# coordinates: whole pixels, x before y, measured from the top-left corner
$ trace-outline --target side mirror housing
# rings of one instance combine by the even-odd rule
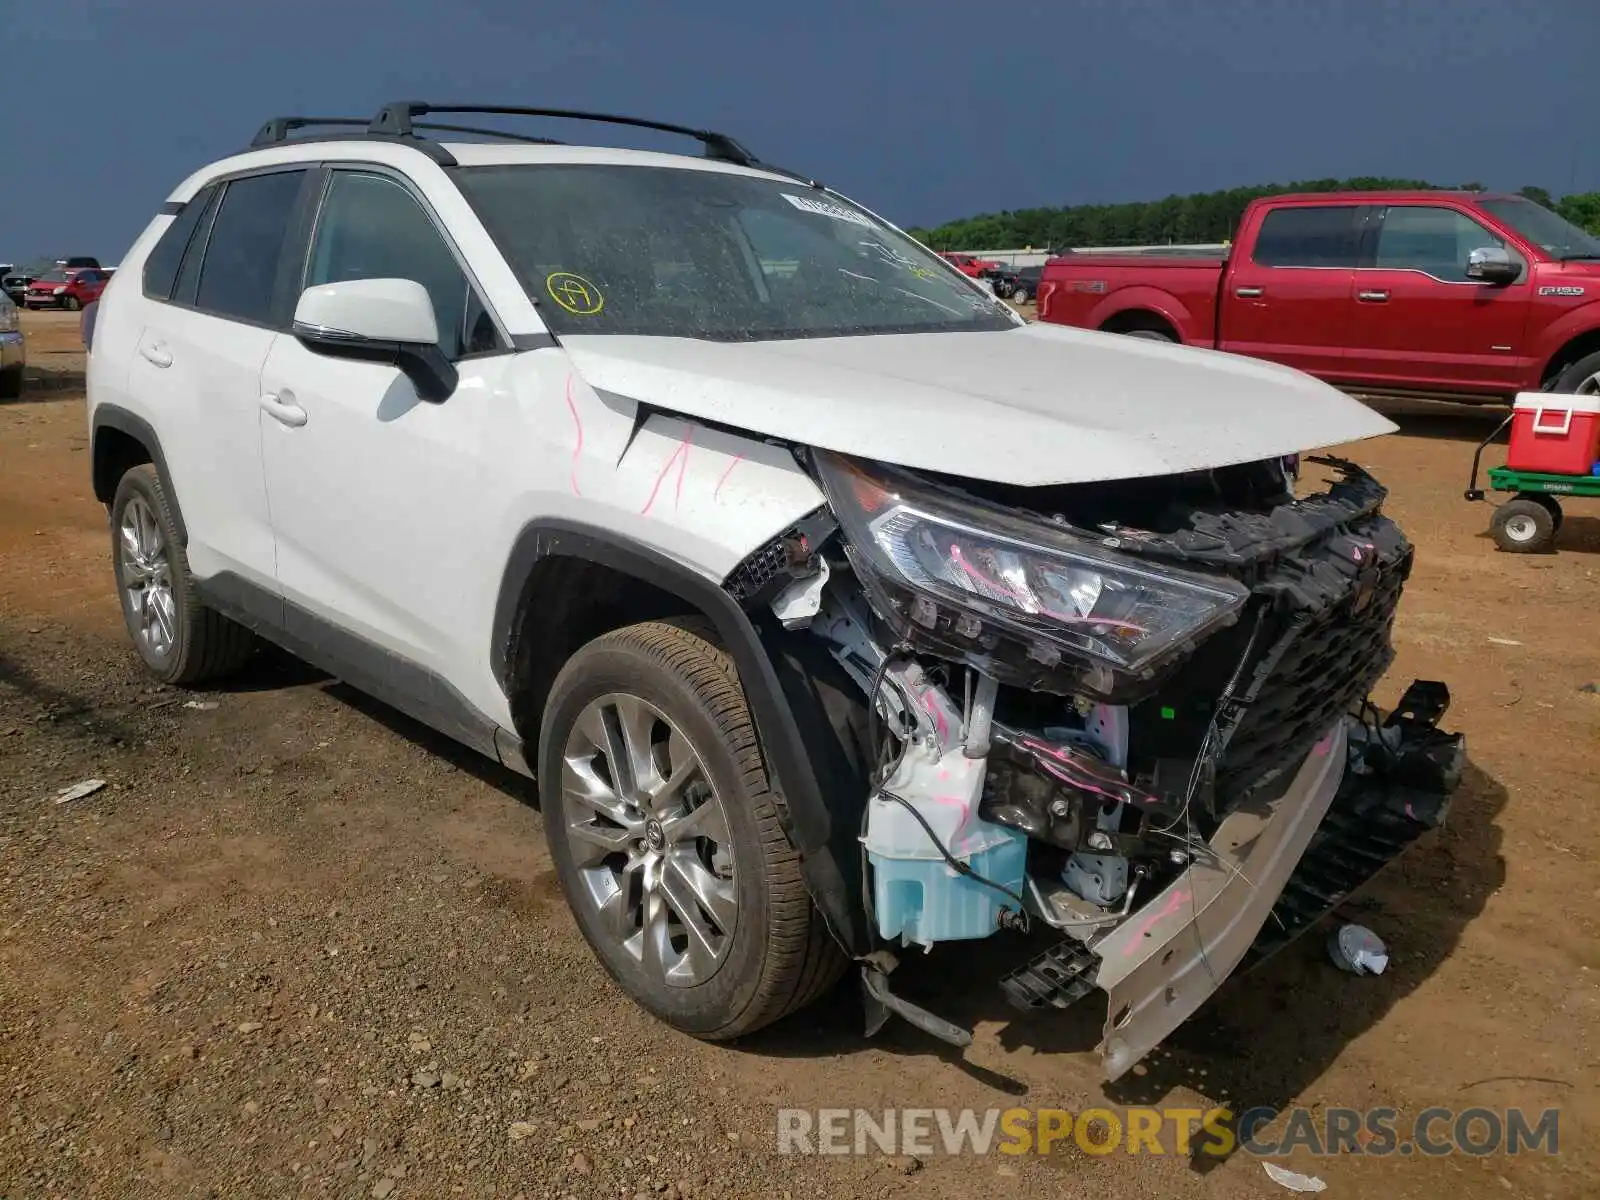
[[[454,392],[459,378],[455,367],[441,352],[434,309],[425,287],[413,280],[396,278],[344,281],[314,286],[303,291],[294,313],[293,334],[308,350],[328,356],[391,364],[401,370],[411,381],[421,399],[440,404]]]
[[[1504,247],[1480,247],[1470,251],[1465,272],[1467,278],[1480,281],[1494,286],[1505,286],[1515,281],[1521,275],[1521,266]]]

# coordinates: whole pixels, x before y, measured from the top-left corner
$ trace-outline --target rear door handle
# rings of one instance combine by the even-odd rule
[[[173,358],[170,352],[160,343],[140,345],[139,352],[148,362],[159,368],[166,368],[172,366]]]
[[[278,393],[265,393],[260,398],[260,407],[276,420],[288,427],[302,427],[308,422],[308,415],[305,409],[295,403],[291,393],[286,391]]]
[[[1358,292],[1357,297],[1359,301],[1371,303],[1383,303],[1389,299],[1389,292],[1385,290],[1363,290]]]
[[[1237,298],[1254,298],[1261,297],[1264,293],[1264,288],[1260,286],[1243,286],[1236,288],[1235,293]]]

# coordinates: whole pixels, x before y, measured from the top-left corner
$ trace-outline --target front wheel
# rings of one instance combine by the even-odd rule
[[[838,978],[845,961],[807,894],[795,852],[780,822],[753,723],[733,664],[704,627],[651,621],[618,630],[587,644],[562,668],[548,699],[539,743],[540,787],[546,833],[558,878],[583,934],[610,975],[636,1003],[668,1023],[697,1037],[720,1040],[751,1032],[813,1001]]]
[[[62,307],[67,311],[77,311],[81,308],[81,304],[76,296],[68,295],[62,298]]]
[[[1512,553],[1537,553],[1549,549],[1554,541],[1560,508],[1553,500],[1535,499],[1529,496],[1519,496],[1497,507],[1491,519],[1491,536],[1502,550]]]
[[[1580,359],[1562,372],[1554,384],[1553,391],[1565,394],[1600,395],[1600,351]]]
[[[1031,299],[1031,294],[1026,286],[1018,286],[1015,290],[1012,298],[1014,302],[1019,305],[1026,305]]]

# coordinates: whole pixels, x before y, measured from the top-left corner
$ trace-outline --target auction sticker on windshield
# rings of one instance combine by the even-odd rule
[[[846,206],[811,197],[780,193],[786,201],[800,210],[869,227],[873,224],[864,216]]]

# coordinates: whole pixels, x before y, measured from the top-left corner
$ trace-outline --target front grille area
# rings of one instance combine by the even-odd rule
[[[1319,546],[1306,547],[1281,561],[1278,570],[1256,587],[1257,603],[1271,605],[1256,652],[1241,684],[1237,720],[1225,746],[1217,772],[1217,795],[1224,805],[1234,804],[1296,764],[1323,734],[1364,699],[1392,661],[1391,633],[1398,603],[1412,560],[1412,549],[1391,521],[1376,516]]]

